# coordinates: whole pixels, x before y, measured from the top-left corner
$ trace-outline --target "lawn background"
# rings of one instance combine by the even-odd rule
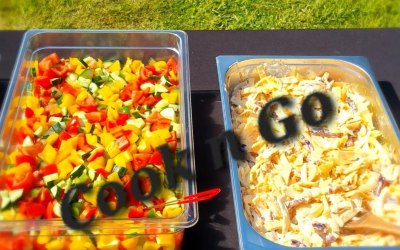
[[[106,29],[172,29],[195,30],[225,30],[240,29],[247,30],[270,29],[308,29],[331,28],[363,28],[400,27],[400,0],[339,0],[335,1],[319,0],[314,1],[310,0],[213,0],[122,0],[118,1],[98,0],[0,0],[0,29],[10,30],[17,29],[46,28],[83,28]]]

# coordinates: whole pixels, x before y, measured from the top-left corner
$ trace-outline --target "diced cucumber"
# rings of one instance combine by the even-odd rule
[[[103,76],[104,74],[103,70],[100,68],[96,68],[95,71],[95,76]]]
[[[34,188],[30,190],[29,195],[30,197],[35,198],[38,196],[41,191],[41,188]]]
[[[125,167],[119,166],[114,166],[112,170],[112,172],[117,172],[120,177],[124,176],[126,174],[127,170]]]
[[[116,60],[107,60],[103,62],[103,68],[107,68],[111,66],[115,61]]]
[[[43,180],[46,185],[50,184],[49,183],[58,179],[58,173],[52,173],[54,174],[50,174],[43,177]]]
[[[131,106],[133,104],[133,100],[131,99],[128,100],[124,102],[123,102],[125,106]]]
[[[61,217],[61,207],[60,203],[56,202],[54,202],[54,204],[53,211],[56,216]]]
[[[78,77],[79,76],[75,73],[72,73],[68,75],[65,80],[67,83],[71,84],[77,81]]]
[[[50,190],[51,195],[52,193],[53,198],[57,199],[60,198],[61,192],[61,188],[56,185],[54,185]]]
[[[86,66],[84,67],[89,67],[87,66],[93,62],[93,61],[97,61],[92,57],[88,56],[84,58],[83,61],[85,64],[86,62]]]
[[[62,78],[53,78],[50,80],[52,85],[54,86],[60,84],[62,82]]]
[[[87,174],[85,173],[83,173],[83,174],[73,180],[73,183],[76,184],[81,183],[85,183],[89,178]]]
[[[82,175],[85,169],[85,166],[83,165],[81,165],[76,167],[71,171],[70,176],[70,177],[72,180]]]
[[[82,87],[87,88],[88,88],[89,84],[91,83],[91,79],[87,79],[83,77],[79,77],[78,80],[79,83]]]
[[[100,187],[106,183],[106,179],[101,175],[98,175],[98,176],[93,183],[93,187]]]
[[[146,200],[142,201],[145,206],[148,207],[153,207],[154,205],[154,203],[150,200]]]
[[[0,191],[1,201],[2,199],[1,208],[2,210],[8,207],[9,204],[11,204],[11,200],[9,196],[9,191],[7,190],[2,190]]]
[[[126,123],[130,125],[133,125],[140,129],[141,129],[145,126],[145,122],[144,122],[143,118],[137,118],[135,119],[128,119]]]
[[[120,108],[122,109],[119,110],[120,113],[124,113],[129,115],[130,113],[130,108],[128,106],[124,106]]]
[[[36,77],[37,75],[36,69],[37,68],[34,67],[30,68],[30,72],[31,76]]]
[[[154,107],[158,110],[160,110],[168,106],[169,104],[168,100],[164,99],[162,99],[157,103],[156,103]]]
[[[93,77],[93,69],[84,69],[86,70],[82,71],[81,75],[80,73],[78,80],[79,80],[79,78],[83,78],[91,80]]]
[[[49,119],[49,123],[52,124],[58,123],[62,121],[62,117],[51,116]]]
[[[68,111],[67,107],[62,107],[62,114],[63,116],[67,116],[68,115]]]
[[[175,122],[176,120],[176,114],[173,108],[168,108],[170,107],[163,109],[160,113],[160,115],[170,120]]]
[[[179,106],[175,104],[170,104],[167,106],[174,109],[174,111],[179,111]]]
[[[13,203],[22,197],[23,193],[24,190],[22,189],[15,189],[17,190],[13,190],[9,191],[9,197],[11,202]]]
[[[90,83],[88,87],[90,92],[93,94],[95,94],[98,90],[99,89],[97,85],[95,84],[97,83]]]
[[[51,90],[51,96],[57,99],[58,98],[62,96],[62,92],[55,87],[52,87]]]
[[[64,180],[62,180],[55,185],[62,189],[66,186],[66,181]]]
[[[22,147],[30,147],[34,145],[34,144],[31,138],[29,137],[31,136],[26,136],[22,144]]]
[[[168,92],[168,89],[162,85],[160,84],[156,84],[155,87],[155,94],[157,95],[159,93],[164,93]]]
[[[141,119],[143,117],[142,114],[141,114],[138,112],[133,112],[132,115],[136,118]]]
[[[84,67],[88,67],[88,65],[82,58],[78,60],[82,63],[82,64]]]
[[[65,128],[65,123],[63,122],[58,122],[52,125],[52,129],[57,133],[58,133],[62,132]]]
[[[151,83],[147,83],[149,82],[145,83],[144,83],[140,85],[140,89],[143,90],[147,90],[145,89],[149,88],[149,93],[151,93],[149,94],[154,93],[155,89],[155,85]]]
[[[72,216],[77,219],[79,219],[80,212],[83,206],[84,205],[80,202],[73,202],[71,205]]]
[[[96,177],[96,171],[93,169],[88,169],[88,175],[91,181],[95,181],[94,180]]]
[[[161,85],[162,84],[167,84],[165,83],[169,82],[169,78],[166,76],[162,76],[160,80]]]
[[[85,160],[87,160],[90,156],[93,150],[92,150],[88,152],[87,152],[82,155],[82,159]]]
[[[181,138],[181,125],[178,123],[173,122],[171,123],[172,129],[173,130],[176,132],[176,136],[177,138]]]

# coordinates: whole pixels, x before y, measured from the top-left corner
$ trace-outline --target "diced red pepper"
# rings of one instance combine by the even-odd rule
[[[53,86],[52,85],[50,81],[50,78],[46,76],[39,76],[41,75],[34,77],[34,84],[39,86],[45,89],[49,89]]]
[[[107,177],[109,173],[104,169],[103,168],[99,168],[95,170],[97,174],[101,175],[106,178]]]
[[[93,150],[90,155],[87,159],[88,162],[94,161],[97,158],[101,156],[103,156],[104,152],[104,149],[102,148],[98,148],[94,150]]]
[[[58,172],[58,168],[57,168],[56,164],[48,164],[50,165],[43,166],[40,170],[40,174],[43,176],[45,176],[56,173]]]
[[[129,148],[130,144],[129,140],[124,136],[119,137],[116,141],[116,143],[120,151],[123,151]]]
[[[80,216],[80,219],[89,219],[93,217],[96,213],[97,212],[97,208],[95,207],[91,207],[87,206],[82,212]]]
[[[36,199],[36,201],[47,206],[48,203],[52,201],[53,201],[53,197],[51,196],[50,192],[47,188],[43,187],[42,187],[38,196]]]
[[[122,126],[116,126],[114,127],[109,130],[110,134],[111,134],[116,138],[118,138],[124,135],[122,128]]]
[[[105,124],[107,132],[108,131],[109,131],[113,128],[117,126],[116,122],[110,121],[111,120],[106,120]]]
[[[163,164],[163,160],[162,155],[157,149],[150,157],[148,163],[156,165],[161,165]]]
[[[78,133],[80,126],[80,121],[78,117],[76,116],[73,117],[68,121],[67,126],[67,131],[70,133],[74,134]]]
[[[67,66],[60,64],[56,64],[58,65],[54,65],[50,70],[50,71],[55,77],[59,77],[63,78],[66,77],[68,70]]]
[[[126,175],[122,178],[124,185],[124,189],[127,195],[127,205],[130,206],[138,206],[141,202],[135,198],[135,197],[132,192],[131,188],[131,184],[132,178],[127,175]]]
[[[150,178],[148,177],[139,177],[139,185],[141,190],[143,194],[146,194],[150,192],[152,187],[151,184]]]
[[[8,175],[6,181],[9,188],[13,190],[22,188],[26,192],[30,191],[32,189],[34,182],[34,177],[31,171],[29,171],[21,175]]]
[[[131,218],[140,218],[144,217],[144,213],[143,208],[142,206],[134,206],[129,209],[128,217]]]
[[[168,144],[171,152],[175,152],[177,147],[177,138],[176,131],[172,131],[171,133],[171,137],[166,140],[166,141]]]
[[[132,95],[131,97],[134,105],[138,105],[140,100],[141,100],[142,97],[144,97],[144,92],[140,90],[134,90],[133,92],[132,90]]]
[[[79,94],[79,90],[75,88],[69,84],[65,82],[61,84],[59,88],[63,93],[67,93],[73,95],[73,96],[77,96]]]
[[[34,202],[32,202],[27,204],[27,212],[26,212],[29,217],[39,217],[45,214],[46,210],[46,206],[40,203]]]
[[[176,74],[177,70],[177,63],[176,58],[172,57],[168,59],[167,64],[168,71],[172,71],[171,70],[175,72]]]
[[[58,217],[54,214],[53,210],[54,206],[52,202],[49,202],[47,205],[45,216],[46,219],[52,219]]]
[[[49,71],[52,66],[53,68],[53,65],[60,62],[60,60],[57,54],[56,53],[52,53],[44,58],[40,61],[38,67],[39,65],[39,74],[43,74],[44,72]]]
[[[80,151],[81,150],[85,152],[88,152],[92,150],[92,149],[89,145],[86,140],[86,138],[85,134],[79,134],[78,137],[78,143],[77,147]]]
[[[31,108],[27,107],[25,109],[25,115],[28,119],[29,118],[33,117],[35,113],[34,112]]]
[[[132,97],[132,92],[135,91],[139,90],[138,84],[137,81],[133,81],[135,82],[131,82],[125,86],[123,90],[120,92],[120,96],[119,96],[122,101],[126,101],[131,99]]]
[[[145,167],[148,163],[150,158],[150,154],[140,153],[133,155],[133,167],[135,171],[137,171],[143,167]]]
[[[57,137],[61,140],[67,140],[73,137],[67,132],[66,131],[62,131],[59,135],[59,137]]]
[[[17,155],[16,158],[16,164],[18,165],[25,162],[29,163],[31,167],[32,171],[36,170],[36,161],[35,157],[28,155]]]
[[[119,113],[119,115],[116,121],[117,125],[121,125],[122,126],[126,124],[126,122],[129,118],[129,114],[123,113]]]
[[[97,111],[97,107],[98,103],[95,100],[93,96],[89,95],[88,96],[88,97],[81,101],[76,101],[76,103],[79,107],[80,110],[87,112],[92,112]]]

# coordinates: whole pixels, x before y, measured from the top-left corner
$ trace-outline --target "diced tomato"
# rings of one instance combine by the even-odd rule
[[[152,187],[151,184],[150,178],[148,177],[139,177],[139,185],[141,190],[143,194],[146,194],[150,192]]]
[[[8,175],[6,181],[9,188],[13,190],[22,188],[26,192],[30,191],[30,189],[32,189],[34,182],[34,177],[31,171],[29,171],[21,175]]]
[[[27,211],[25,212],[28,217],[30,218],[34,217],[33,218],[39,217],[45,214],[46,212],[46,207],[42,203],[36,202],[30,202],[26,204],[26,207]]]
[[[164,204],[165,202],[165,200],[161,198],[157,198],[155,195],[152,199],[154,206],[158,206]],[[161,207],[155,208],[155,210],[160,211],[162,211],[163,207],[159,206]]]
[[[97,111],[84,114],[90,123],[103,122],[107,119],[107,115],[105,111],[106,110],[100,110],[102,111]]]
[[[135,91],[139,90],[138,83],[137,85],[137,81],[134,81],[134,82],[127,84],[121,92],[119,97],[120,97],[121,100],[124,101],[130,100],[132,97],[132,92]]]
[[[144,92],[140,90],[134,90],[133,92],[132,90],[132,95],[131,97],[134,105],[137,105],[140,100],[144,95]]]
[[[150,131],[153,131],[165,128],[169,128],[171,123],[172,122],[168,119],[164,118],[161,118],[155,122],[151,124]]]
[[[152,69],[147,66],[146,67],[142,67],[140,70],[139,74],[139,78],[138,79],[140,84],[143,83],[148,80],[149,77],[153,74]]]
[[[74,96],[77,96],[79,94],[79,90],[75,88],[69,84],[65,82],[59,85],[59,89],[64,93],[66,93],[70,94]]]
[[[144,100],[143,104],[146,105],[150,105],[151,107],[155,105],[157,103],[157,99],[152,95],[150,95]]]
[[[25,162],[29,163],[31,166],[32,171],[34,171],[36,168],[36,161],[35,157],[28,155],[17,155],[16,158],[16,164],[18,165]]]
[[[29,118],[33,117],[35,113],[34,112],[31,108],[27,107],[25,109],[25,115],[28,119]]]
[[[156,165],[161,165],[163,164],[163,160],[162,155],[157,149],[156,151],[154,151],[152,155],[150,157],[148,163]]]
[[[130,144],[129,140],[124,136],[119,137],[116,141],[116,143],[120,151],[123,151],[129,148]]]
[[[127,175],[125,175],[122,179],[124,182],[124,189],[127,195],[127,205],[130,206],[138,206],[141,202],[136,199],[133,194],[131,188],[131,184],[132,178]]]
[[[133,167],[135,171],[137,171],[143,167],[145,167],[148,163],[150,158],[150,154],[140,153],[133,155]]]
[[[93,149],[93,153],[92,151],[91,154],[87,159],[88,162],[94,161],[97,158],[101,156],[103,156],[104,152],[104,149],[102,148],[98,148],[94,150]]]
[[[41,75],[34,77],[34,84],[39,86],[45,89],[49,89],[53,86],[52,85],[50,81],[50,78],[46,76],[39,76]]]
[[[39,65],[39,74],[43,74],[46,71],[50,70],[51,67],[55,64],[60,62],[60,60],[57,54],[55,53],[53,53],[45,57],[40,61],[38,67]]]
[[[33,146],[27,147],[19,147],[19,149],[23,154],[32,156],[33,157],[37,157],[37,155],[41,152],[42,152],[44,146],[40,141],[36,141]]]
[[[30,244],[31,246],[30,238],[28,234],[24,232],[20,232],[22,233],[18,233],[15,235],[10,239],[12,242],[12,250],[26,250],[31,249]],[[5,246],[1,246],[3,247]],[[2,248],[4,249],[6,248]]]
[[[173,71],[177,72],[177,63],[176,58],[172,57],[168,59],[167,64],[168,71],[174,70]]]
[[[45,176],[56,173],[58,172],[58,168],[57,168],[56,164],[48,164],[50,165],[43,166],[40,170],[40,174],[43,176]]]
[[[119,125],[125,125],[127,120],[129,119],[129,114],[123,113],[119,113],[119,115],[116,122]]]
[[[110,121],[111,120],[106,120],[105,124],[106,128],[107,131],[111,131],[111,129],[117,126],[116,122]]]
[[[140,218],[144,217],[144,213],[143,208],[142,206],[134,206],[129,209],[128,217],[131,218]]]
[[[67,126],[67,131],[70,133],[74,134],[78,133],[80,125],[79,117],[75,116],[73,117],[68,121]]]
[[[98,103],[95,100],[93,96],[89,95],[88,96],[88,97],[81,101],[76,101],[76,104],[78,104],[80,110],[87,112],[90,112],[97,111],[97,107]]]

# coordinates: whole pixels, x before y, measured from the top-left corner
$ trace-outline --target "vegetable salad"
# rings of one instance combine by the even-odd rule
[[[61,217],[60,205],[65,193],[75,184],[84,183],[90,187],[89,192],[76,194],[71,203],[72,214],[77,220],[104,218],[98,209],[96,199],[100,187],[108,182],[117,182],[124,186],[127,197],[127,204],[115,217],[122,218],[168,218],[175,217],[182,213],[181,205],[156,206],[182,197],[183,181],[178,179],[177,189],[172,190],[167,187],[165,172],[161,155],[156,148],[167,143],[174,158],[179,147],[180,132],[179,109],[179,81],[177,59],[172,57],[165,61],[150,59],[146,65],[143,61],[127,58],[124,64],[119,60],[110,60],[104,61],[90,57],[80,58],[60,58],[55,52],[37,61],[31,62],[29,75],[32,81],[27,83],[25,94],[20,101],[23,113],[15,122],[12,137],[15,146],[6,157],[6,169],[2,176],[4,184],[1,191],[1,211],[0,216],[2,220],[52,219]],[[8,245],[12,249],[29,249],[30,244],[36,249],[173,249],[179,248],[179,241],[182,237],[181,233],[161,235],[157,233],[174,233],[173,229],[161,232],[157,229],[135,230],[131,232],[125,230],[96,238],[85,236],[76,236],[69,238],[57,238],[59,232],[43,231],[35,238],[24,237],[24,232]],[[131,179],[135,172],[144,167],[152,167],[158,174],[162,185],[153,198],[143,202],[135,199],[130,189]],[[148,176],[139,176],[139,185],[143,195],[151,191],[151,185]],[[115,207],[118,201],[115,193],[112,189],[107,191],[106,201],[110,207]],[[137,238],[135,234],[148,234]]]
[[[374,118],[369,101],[353,90],[351,83],[335,81],[326,73],[309,80],[300,74],[284,77],[274,77],[265,73],[263,66],[259,66],[257,76],[249,79],[236,86],[231,97],[232,106],[231,111],[234,128],[249,155],[247,160],[239,162],[239,175],[243,205],[246,217],[256,231],[269,240],[284,245],[296,247],[358,246],[362,245],[375,246],[400,245],[400,240],[393,235],[360,231],[343,233],[341,229],[346,222],[355,218],[361,213],[369,211],[392,223],[400,225],[400,167],[394,151],[383,139],[384,135],[375,127]],[[278,121],[299,111],[304,98],[315,91],[323,92],[331,96],[336,104],[335,119],[325,127],[311,127],[306,125],[297,113],[301,131],[298,137],[279,144],[270,144],[261,137],[257,124],[259,112],[268,101],[279,96],[289,96],[297,101],[293,108],[280,108],[276,106],[271,109],[270,116],[275,122],[274,130],[279,135],[284,135],[285,129]],[[314,107],[318,115],[320,109],[316,103]]]

